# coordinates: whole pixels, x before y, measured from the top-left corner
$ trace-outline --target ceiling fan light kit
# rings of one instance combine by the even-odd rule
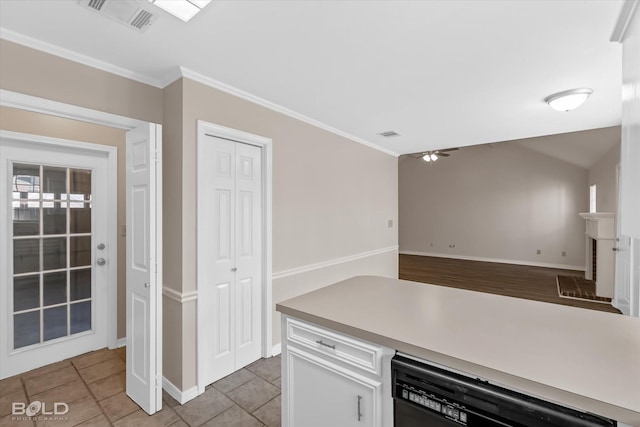
[[[578,88],[552,94],[545,98],[545,102],[552,108],[558,111],[569,111],[577,108],[585,102],[586,100],[594,91],[590,88]]]
[[[430,151],[408,154],[415,158],[420,158],[426,162],[434,162],[442,157],[446,157],[450,156],[449,151],[455,151],[459,148],[450,148],[448,149],[434,150]]]

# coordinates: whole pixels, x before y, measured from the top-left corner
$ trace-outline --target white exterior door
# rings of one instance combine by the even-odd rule
[[[109,185],[115,190],[115,148],[63,140],[4,132],[0,140],[0,207],[0,305],[0,379],[107,346],[108,321],[115,321],[115,313],[108,313],[110,293],[114,291],[117,267],[115,225],[109,226],[110,218],[116,218],[116,205],[109,198]]]
[[[206,327],[201,351],[204,384],[209,384],[260,358],[261,354],[262,334],[261,326],[262,316],[262,191],[261,148],[251,145],[207,135],[198,145],[198,289],[199,307],[205,308],[199,315],[200,327]]]
[[[126,297],[127,335],[126,392],[146,413],[153,414],[162,408],[162,308],[161,302],[162,282],[161,197],[161,125],[149,124],[127,132],[126,150],[127,192],[126,202],[127,240],[127,293]]]

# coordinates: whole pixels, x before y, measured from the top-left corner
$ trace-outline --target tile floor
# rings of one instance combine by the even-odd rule
[[[125,370],[126,350],[122,348],[114,350],[103,349],[50,365],[0,381],[0,426],[86,426],[174,426],[243,427],[280,426],[280,356],[261,359],[207,387],[203,394],[181,406],[163,390],[163,409],[152,416],[146,415],[125,393]],[[44,402],[46,407],[53,408],[53,402],[66,402],[69,406],[69,411],[62,420],[21,420],[12,415],[12,402],[32,402],[37,400]]]

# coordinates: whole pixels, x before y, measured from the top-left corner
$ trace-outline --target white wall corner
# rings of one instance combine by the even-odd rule
[[[198,396],[199,394],[197,385],[185,391],[182,391],[168,380],[166,377],[163,377],[162,382],[163,389],[172,397],[182,405]]]
[[[272,354],[272,356],[276,356],[280,354],[281,354],[281,348],[282,344],[280,343],[276,343],[278,344],[273,345]]]

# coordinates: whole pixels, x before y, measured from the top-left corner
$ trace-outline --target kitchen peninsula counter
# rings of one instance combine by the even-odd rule
[[[561,404],[608,417],[633,426],[640,426],[640,319],[609,313],[402,280],[370,276],[358,276],[277,304],[276,309],[283,314],[471,374],[494,383]]]

